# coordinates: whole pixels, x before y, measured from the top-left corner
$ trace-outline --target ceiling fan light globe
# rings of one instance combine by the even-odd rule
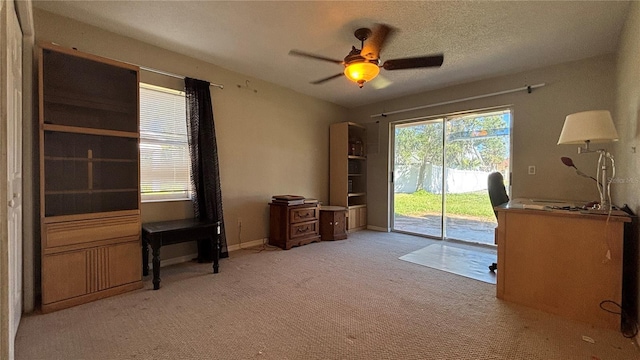
[[[344,73],[347,78],[352,81],[360,85],[375,78],[379,73],[380,70],[378,66],[372,63],[368,62],[359,62],[350,64],[345,68]]]

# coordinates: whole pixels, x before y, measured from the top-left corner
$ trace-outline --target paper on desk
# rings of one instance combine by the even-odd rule
[[[535,204],[522,204],[522,208],[525,209],[544,210],[551,210],[551,207],[543,205]]]
[[[557,208],[574,208],[576,204],[562,200],[540,199],[521,198],[517,198],[509,201],[509,207],[512,208],[533,209],[538,210],[551,210]]]

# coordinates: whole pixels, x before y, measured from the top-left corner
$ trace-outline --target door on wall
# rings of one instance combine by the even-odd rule
[[[7,40],[2,50],[2,94],[0,142],[6,144],[6,148],[2,152],[6,152],[6,162],[2,161],[6,167],[2,172],[6,174],[6,181],[0,182],[7,185],[1,191],[6,192],[6,213],[6,222],[1,228],[6,229],[6,233],[0,234],[0,241],[6,241],[7,246],[1,246],[0,257],[1,276],[0,280],[8,291],[0,300],[0,312],[2,316],[0,343],[0,357],[13,358],[14,342],[22,311],[22,35],[13,1],[6,1],[0,11],[3,21],[1,37]]]
[[[393,230],[419,234],[442,239],[444,235],[443,218],[444,213],[443,202],[442,166],[444,151],[443,145],[444,125],[444,119],[440,118],[394,125],[394,136],[393,203]]]
[[[508,180],[511,143],[510,137],[511,117],[510,108],[413,121],[393,125],[393,152],[394,157],[393,180],[393,210],[392,229],[439,239],[447,239],[493,245],[496,221],[487,192],[487,177],[491,172],[500,171]]]

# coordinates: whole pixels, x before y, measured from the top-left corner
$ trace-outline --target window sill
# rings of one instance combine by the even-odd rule
[[[148,203],[155,203],[174,202],[180,202],[187,201],[191,202],[191,199],[189,198],[183,198],[181,199],[155,199],[141,200],[142,205],[143,204]]]

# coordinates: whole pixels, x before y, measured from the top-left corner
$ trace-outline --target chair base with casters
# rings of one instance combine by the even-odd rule
[[[494,172],[489,174],[487,182],[488,182],[488,191],[492,207],[493,208],[508,202],[509,200],[504,184],[504,180],[502,174],[499,172]],[[489,266],[489,270],[493,272],[497,269],[497,263],[493,263]],[[494,213],[497,220],[497,213],[494,209]]]

